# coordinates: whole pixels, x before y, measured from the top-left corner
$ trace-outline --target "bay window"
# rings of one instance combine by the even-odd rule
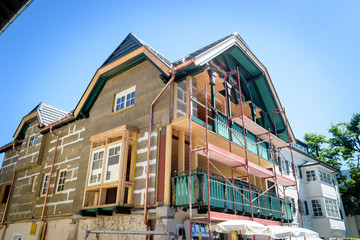
[[[95,135],[90,138],[91,144],[91,149],[88,170],[87,182],[85,189],[83,205],[84,209],[96,206],[97,207],[101,207],[105,205],[128,206],[132,204],[132,198],[134,183],[134,177],[135,161],[137,146],[137,129],[131,127],[126,125],[124,125],[96,135]]]

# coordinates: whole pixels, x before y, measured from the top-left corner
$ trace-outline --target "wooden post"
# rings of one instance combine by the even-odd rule
[[[184,131],[180,131],[179,133],[178,146],[178,172],[185,171],[185,133]]]
[[[171,156],[172,136],[172,127],[171,125],[167,125],[166,128],[166,146],[165,165],[165,182],[164,186],[165,190],[164,199],[164,205],[170,205],[171,197],[170,199],[171,187]]]
[[[121,153],[119,163],[119,183],[117,191],[118,198],[117,203],[121,205],[125,204],[124,203],[125,186],[126,180],[127,159],[128,153],[129,140],[130,134],[128,130],[126,130],[123,134],[123,139],[121,145]]]
[[[192,156],[192,167],[191,165],[189,170],[195,169],[198,168],[198,156],[197,152],[194,152]],[[192,140],[192,149],[194,149],[198,148],[198,144],[197,141],[195,137],[193,137]]]
[[[177,117],[177,107],[178,93],[177,95],[178,90],[177,87],[177,83],[174,82],[173,85],[173,107],[172,105],[173,109],[173,117],[171,118],[176,119]]]

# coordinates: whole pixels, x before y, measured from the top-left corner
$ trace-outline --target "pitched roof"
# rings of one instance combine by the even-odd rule
[[[245,46],[249,49],[248,45],[246,43],[237,32],[234,32],[208,45],[192,53],[191,53],[183,58],[180,59],[174,62],[173,65],[176,66],[190,59],[199,57],[199,56],[208,51],[227,40],[230,39],[237,37]]]
[[[47,126],[56,121],[58,121],[66,117],[71,114],[71,113],[52,106],[45,103],[39,103],[36,107],[25,116],[24,116],[17,129],[14,135],[14,138],[17,139],[18,137],[22,138],[30,122],[35,118],[37,118],[40,126],[42,127]]]
[[[172,68],[172,64],[170,60],[169,60],[150,46],[143,41],[134,34],[130,33],[121,43],[115,50],[102,65],[100,68],[101,68],[110,63],[131,52],[143,46],[156,56],[159,60],[163,62],[167,67]]]
[[[37,107],[37,109],[39,120],[42,125],[47,126],[56,121],[60,120],[65,117],[72,113],[60,109],[53,106],[49,105],[45,103],[40,103]]]

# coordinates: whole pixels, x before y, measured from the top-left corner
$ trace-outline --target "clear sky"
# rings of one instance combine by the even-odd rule
[[[358,73],[360,49],[360,1],[334,1],[330,0],[318,1],[278,0],[228,1],[118,1],[113,0],[99,1],[92,0],[60,1],[35,0],[0,36],[0,78],[1,84],[0,101],[1,107],[0,130],[0,146],[9,143],[21,119],[41,101],[68,111],[73,110],[97,69],[131,31],[169,59],[174,61],[194,51],[235,31],[241,35],[255,54],[267,67],[282,104],[285,108],[292,128],[297,138],[302,139],[305,132],[317,132],[326,135],[330,124],[349,120],[354,112],[359,112],[359,100],[360,86]]]

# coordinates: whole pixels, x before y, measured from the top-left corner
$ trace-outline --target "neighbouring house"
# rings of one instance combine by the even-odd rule
[[[281,225],[305,227],[316,231],[325,239],[345,236],[345,217],[334,174],[337,170],[307,154],[306,146],[295,138],[267,70],[237,33],[233,33],[175,62],[170,61],[133,34],[129,34],[96,72],[74,110],[69,113],[42,102],[22,119],[13,136],[14,140],[0,148],[5,155],[1,171],[0,209],[3,214],[2,234],[9,239],[100,239],[114,239],[131,238],[138,239],[140,234],[154,234],[155,239],[171,238],[176,236],[208,239],[216,224],[230,219],[249,220],[268,225]],[[230,239],[227,234],[216,234],[218,239]],[[97,229],[105,232],[94,234]],[[109,230],[118,231],[109,235]]]

